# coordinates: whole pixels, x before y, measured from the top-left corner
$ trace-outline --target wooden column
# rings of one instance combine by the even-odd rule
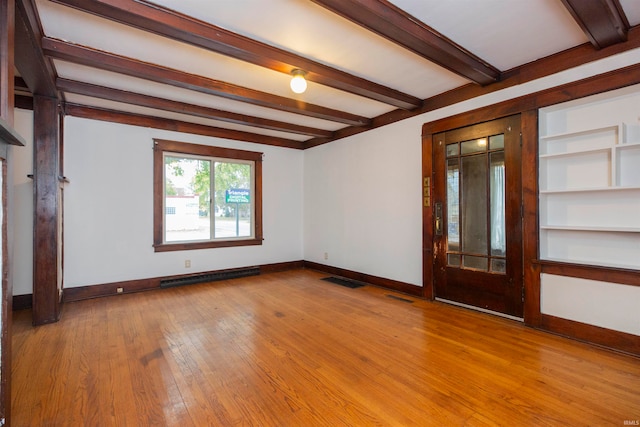
[[[0,320],[1,342],[0,371],[0,417],[6,425],[10,425],[11,393],[11,341],[12,283],[9,277],[8,234],[7,225],[8,201],[7,194],[7,169],[6,154],[8,153],[7,144],[12,143],[6,136],[13,133],[14,111],[14,76],[15,4],[14,0],[0,0],[0,125],[0,143],[2,168],[1,169],[2,201],[1,205],[2,213],[1,229],[2,239],[1,288],[1,313]]]
[[[524,308],[524,321],[528,326],[539,327],[542,321],[540,295],[540,265],[535,262],[538,258],[539,241],[538,236],[538,161],[538,113],[536,109],[522,112],[522,172],[523,180],[522,184],[523,190],[523,246],[525,303]]]
[[[59,201],[59,153],[60,145],[58,113],[58,104],[57,99],[35,95],[34,100],[34,168],[33,172],[34,200],[34,247],[33,308],[33,324],[38,325],[55,322],[60,318],[60,295],[61,271],[59,267],[60,253],[60,226],[59,217],[61,209]]]

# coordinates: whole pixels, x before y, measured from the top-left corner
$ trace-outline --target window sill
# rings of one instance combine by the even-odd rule
[[[154,251],[159,252],[180,251],[187,250],[206,249],[213,248],[230,247],[245,246],[262,245],[263,238],[255,238],[251,239],[241,239],[235,240],[215,241],[195,242],[191,243],[187,242],[177,243],[170,243],[154,244]]]

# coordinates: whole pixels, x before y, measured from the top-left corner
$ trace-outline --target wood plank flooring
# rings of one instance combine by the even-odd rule
[[[573,425],[621,426],[640,419],[640,359],[623,355],[527,328],[516,322],[439,303],[419,300],[374,287],[351,289],[319,280],[326,275],[306,269],[65,304],[61,322],[32,328],[29,310],[14,313],[12,420],[14,426],[436,426],[557,426]],[[388,295],[411,299],[407,303]]]

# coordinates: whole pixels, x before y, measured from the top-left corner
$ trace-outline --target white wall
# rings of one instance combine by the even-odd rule
[[[391,278],[418,285],[421,274],[421,235],[421,163],[420,144],[416,142],[416,124],[409,126],[404,122],[383,128],[373,133],[365,133],[305,152],[305,222],[305,260],[336,266],[381,277]]]
[[[640,288],[636,286],[625,285],[549,274],[541,274],[541,312],[558,317],[640,336]]]
[[[9,169],[11,176],[9,181],[12,186],[12,223],[10,227],[14,233],[13,246],[13,257],[10,267],[13,277],[13,295],[24,295],[32,293],[33,286],[33,186],[32,180],[26,176],[33,172],[33,111],[17,109],[14,112],[14,127],[21,136],[25,139],[26,143],[25,147],[11,146],[11,168]]]
[[[178,133],[70,117],[65,118],[65,174],[71,182],[64,187],[64,287],[68,288],[113,282],[298,260],[302,260],[302,178],[303,156],[302,151]],[[222,248],[156,253],[153,249],[153,150],[153,138],[159,138],[263,152],[263,215],[264,243],[260,246]],[[184,268],[186,259],[191,260],[191,269]]]

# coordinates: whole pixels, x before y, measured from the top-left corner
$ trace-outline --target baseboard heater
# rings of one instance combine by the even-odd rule
[[[194,275],[175,278],[164,279],[160,281],[160,287],[164,288],[180,286],[201,283],[246,277],[260,274],[260,267],[247,267],[245,268],[225,270]]]

